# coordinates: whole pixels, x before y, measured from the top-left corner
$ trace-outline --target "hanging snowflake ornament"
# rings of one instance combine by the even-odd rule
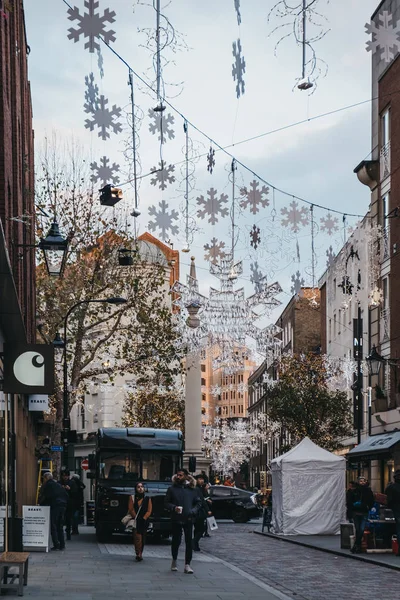
[[[255,262],[250,264],[251,273],[250,278],[251,283],[253,283],[256,294],[262,291],[262,287],[265,285],[266,281],[266,275],[263,275],[259,268],[258,262],[256,260]]]
[[[291,291],[292,295],[299,296],[301,292],[302,288],[305,284],[304,278],[301,277],[301,275],[300,271],[297,271],[296,274],[292,275],[291,278],[292,285],[291,287]]]
[[[98,66],[101,79],[102,78],[104,78],[104,61],[103,57],[100,46],[97,50],[98,62]]]
[[[205,219],[207,215],[209,215],[208,222],[214,225],[218,220],[218,214],[222,218],[228,216],[228,208],[221,206],[228,201],[228,196],[225,194],[221,194],[218,198],[218,191],[211,187],[207,192],[207,199],[202,195],[196,199],[197,205],[205,207],[197,211],[198,218]]]
[[[177,225],[172,222],[177,220],[179,215],[177,211],[173,209],[169,212],[167,210],[169,205],[163,200],[159,203],[160,211],[154,206],[150,206],[148,210],[149,215],[155,217],[154,221],[149,221],[148,226],[149,231],[155,232],[156,230],[160,230],[160,236],[163,241],[167,241],[169,237],[169,232],[173,235],[177,235],[179,230]]]
[[[108,45],[116,40],[115,31],[111,30],[106,30],[106,23],[114,23],[116,14],[115,11],[111,11],[107,8],[102,16],[94,11],[100,6],[98,0],[84,0],[84,7],[89,11],[81,15],[78,7],[69,8],[67,12],[69,21],[78,21],[78,28],[71,27],[68,31],[68,39],[72,40],[76,43],[80,40],[81,34],[85,38],[89,38],[84,47],[92,53],[101,46],[96,40],[101,36],[104,41]]]
[[[100,165],[96,162],[91,163],[90,166],[91,171],[93,172],[90,179],[92,183],[96,183],[101,180],[103,188],[107,184],[112,182],[114,185],[119,183],[119,177],[114,173],[118,173],[120,166],[114,162],[111,166],[109,163],[109,159],[104,155],[100,160]]]
[[[112,130],[116,135],[122,131],[122,125],[116,120],[121,114],[121,109],[115,105],[113,105],[111,110],[107,107],[108,101],[102,94],[98,99],[98,100],[95,106],[90,102],[85,102],[84,109],[87,114],[91,114],[93,118],[85,120],[85,127],[91,131],[93,131],[96,126],[99,130],[98,135],[101,139],[105,140],[111,136],[108,130]]]
[[[207,253],[203,256],[205,260],[213,263],[217,262],[219,259],[224,258],[226,254],[224,251],[225,245],[225,241],[218,242],[217,238],[213,237],[211,240],[210,244],[204,245],[204,249]]]
[[[210,392],[211,394],[214,398],[221,395],[221,393],[222,389],[220,385],[212,385],[211,388]]]
[[[369,305],[372,306],[379,306],[383,301],[384,296],[383,295],[383,290],[378,287],[374,287],[370,292],[368,296],[369,300]]]
[[[174,130],[170,127],[174,124],[174,116],[169,113],[164,116],[163,112],[156,112],[152,109],[149,109],[148,112],[149,116],[152,121],[149,125],[149,130],[153,135],[157,135],[159,140],[163,145],[168,139],[170,140],[175,138]]]
[[[94,80],[94,75],[92,71],[88,76],[85,76],[85,84],[86,88],[85,93],[85,105],[92,111],[98,108],[99,98],[99,89],[97,85]]]
[[[327,232],[326,233],[330,236],[331,236],[336,232],[339,230],[338,222],[337,218],[332,216],[332,215],[329,211],[326,216],[327,217],[323,217],[320,219],[321,227],[321,231]]]
[[[264,208],[269,206],[269,200],[267,197],[269,190],[267,186],[263,185],[261,189],[258,189],[260,183],[256,180],[253,180],[250,184],[249,188],[243,186],[240,190],[240,194],[246,198],[240,202],[240,206],[245,209],[245,208],[250,207],[250,213],[255,214],[260,211],[260,207]]]
[[[237,42],[233,42],[232,46],[233,48],[232,53],[235,60],[232,66],[232,75],[235,82],[236,80],[236,94],[237,98],[238,98],[245,93],[245,83],[243,77],[245,72],[246,66],[244,58],[241,54],[242,50],[240,39],[238,39]]]
[[[289,208],[285,207],[281,209],[281,213],[284,217],[281,221],[282,226],[290,228],[296,234],[300,229],[300,228],[308,224],[309,220],[309,213],[305,207],[298,208],[298,203],[294,200],[290,203]]]
[[[261,242],[260,232],[260,228],[256,227],[256,225],[252,225],[254,226],[250,232],[250,237],[251,239],[250,243],[253,248],[256,249]]]
[[[394,22],[393,17],[388,11],[382,11],[378,17],[378,25],[373,21],[365,24],[366,33],[372,35],[372,40],[366,41],[367,51],[371,51],[374,55],[380,48],[381,58],[384,62],[389,63],[392,61],[396,53],[400,51],[400,30],[399,21]]]
[[[210,148],[208,155],[207,153],[207,170],[211,175],[213,172],[213,170],[215,166],[215,150],[214,150],[211,145]]]
[[[168,184],[172,184],[176,179],[173,173],[175,170],[175,166],[171,164],[167,167],[163,160],[159,164],[159,168],[155,167],[152,167],[151,171],[154,176],[150,181],[151,185],[155,186],[158,185],[161,190],[165,190]]]
[[[239,26],[241,23],[241,17],[240,4],[240,0],[234,0],[234,4],[237,18],[237,22]]]
[[[332,247],[331,245],[326,252],[327,259],[326,264],[326,265],[328,269],[334,265],[336,257]]]

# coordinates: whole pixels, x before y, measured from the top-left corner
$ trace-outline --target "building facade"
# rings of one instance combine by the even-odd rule
[[[34,192],[34,168],[32,112],[27,60],[29,52],[25,28],[23,4],[22,0],[3,6],[0,16],[0,288],[1,292],[0,311],[0,353],[4,343],[25,342],[32,343],[36,342],[35,305],[35,250],[27,247],[35,243]],[[36,414],[28,412],[28,397],[9,394],[9,422],[10,476],[9,485],[11,492],[10,502],[13,516],[22,512],[22,505],[34,503],[37,481],[36,436]],[[0,501],[4,505],[4,433],[5,417],[4,404],[1,402],[0,419],[0,436],[1,440],[0,459]]]

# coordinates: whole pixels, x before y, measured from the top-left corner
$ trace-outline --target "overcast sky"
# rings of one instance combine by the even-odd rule
[[[363,28],[377,5],[377,0],[319,0],[318,10],[327,18],[327,35],[314,45],[318,55],[328,66],[327,77],[319,79],[314,95],[292,88],[301,73],[301,50],[290,37],[281,43],[275,56],[275,46],[281,36],[279,32],[270,35],[274,28],[285,21],[273,17],[268,23],[268,14],[275,0],[241,0],[242,23],[239,30],[233,0],[172,0],[164,11],[174,28],[183,36],[189,50],[179,49],[172,57],[176,63],[164,69],[164,82],[183,85],[167,86],[167,94],[182,93],[169,101],[204,133],[224,146],[371,98],[370,55],[364,47],[368,38]],[[104,155],[121,166],[120,183],[129,169],[122,152],[130,133],[125,113],[131,111],[127,68],[105,45],[101,48],[104,61],[104,78],[100,77],[97,56],[84,49],[83,36],[77,44],[67,38],[69,27],[77,28],[79,23],[68,21],[67,7],[62,0],[25,0],[27,34],[30,47],[29,72],[32,88],[35,136],[37,145],[54,130],[66,142],[73,136],[83,144],[90,159],[97,162]],[[363,105],[269,135],[230,149],[236,158],[276,187],[320,205],[363,215],[369,208],[369,189],[358,182],[352,170],[370,151],[370,105]],[[269,195],[270,204],[254,216],[248,210],[239,211],[240,189],[255,178],[240,166],[236,174],[237,234],[236,257],[244,260],[243,278],[237,282],[250,292],[250,265],[257,261],[260,271],[281,283],[285,292],[280,298],[285,305],[290,299],[291,278],[298,270],[306,285],[312,284],[310,262],[311,233],[308,225],[296,234],[283,227],[281,210],[293,200],[276,192],[274,212],[272,189]],[[155,13],[150,6],[134,6],[133,0],[100,0],[100,13],[107,8],[116,12],[115,22],[106,26],[116,31],[116,41],[112,46],[139,75],[151,76],[152,56],[144,47],[146,35],[137,31],[155,26]],[[83,126],[88,116],[83,109],[85,88],[84,79],[91,71],[110,106],[115,104],[124,110],[120,119],[124,132],[104,141]],[[185,243],[181,165],[175,168],[176,181],[163,190],[150,185],[150,178],[144,178],[140,190],[139,232],[145,232],[149,221],[148,208],[164,200],[179,213],[179,234],[170,236],[175,248],[182,249]],[[210,176],[204,156],[196,165],[190,201],[193,215],[199,208],[195,199],[212,187],[228,196],[226,207],[231,208],[232,185],[227,178],[231,157],[217,151],[215,171]],[[201,290],[206,294],[210,284],[218,288],[218,281],[209,274],[204,259],[204,246],[215,237],[230,247],[229,216],[213,225],[197,218],[198,229],[191,244],[191,253],[196,256]],[[160,147],[156,137],[150,133],[148,110],[155,106],[155,98],[136,87],[135,99],[144,116],[139,132],[142,173],[147,174],[160,161]],[[326,250],[330,245],[338,252],[344,239],[342,229],[330,237],[319,228],[326,212],[315,210],[316,235],[317,279],[326,268]],[[174,118],[175,138],[166,142],[162,151],[164,161],[169,165],[183,161],[184,134],[182,117],[168,109]],[[232,42],[240,38],[246,65],[244,95],[237,101],[232,74]],[[199,152],[207,151],[210,145],[208,138],[189,128],[190,136]],[[261,243],[256,252],[249,244],[252,225],[260,228]],[[124,209],[133,205],[133,188],[129,185],[124,187]],[[84,13],[84,0],[70,0]],[[183,264],[188,263],[188,254],[181,254]],[[169,59],[172,53],[167,49],[163,54]],[[347,219],[348,226],[358,219]],[[337,215],[341,228],[342,217]]]

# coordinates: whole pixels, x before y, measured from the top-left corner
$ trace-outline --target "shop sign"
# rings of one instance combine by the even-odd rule
[[[50,522],[50,506],[23,506],[23,547],[27,549],[42,549],[47,552],[49,548]]]
[[[4,373],[3,390],[5,393],[26,394],[52,394],[54,391],[54,349],[52,345],[40,344],[4,344]]]
[[[47,412],[49,409],[49,395],[33,394],[29,394],[29,411],[43,411]]]

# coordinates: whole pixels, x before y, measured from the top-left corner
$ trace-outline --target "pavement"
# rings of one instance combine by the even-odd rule
[[[73,536],[65,551],[41,552],[32,552],[30,556],[28,586],[24,588],[24,597],[45,599],[50,598],[61,598],[65,600],[109,600],[114,596],[121,600],[136,598],[154,598],[156,594],[164,600],[206,600],[210,599],[227,600],[288,600],[288,596],[276,590],[265,582],[222,559],[217,558],[206,553],[195,553],[192,565],[194,572],[193,576],[184,574],[183,548],[178,562],[179,572],[170,572],[170,547],[168,543],[154,544],[149,543],[145,549],[143,562],[137,564],[134,560],[134,550],[129,539],[115,537],[111,544],[98,544],[95,538],[94,529],[90,527],[80,527],[80,536]],[[7,595],[15,594],[6,590]]]
[[[349,550],[340,548],[340,536],[322,536],[317,535],[303,536],[285,536],[261,531],[261,527],[257,527],[254,531],[254,533],[286,542],[322,551],[351,559],[378,565],[400,571],[400,558],[392,553],[382,553],[376,552],[357,554],[352,554]]]

